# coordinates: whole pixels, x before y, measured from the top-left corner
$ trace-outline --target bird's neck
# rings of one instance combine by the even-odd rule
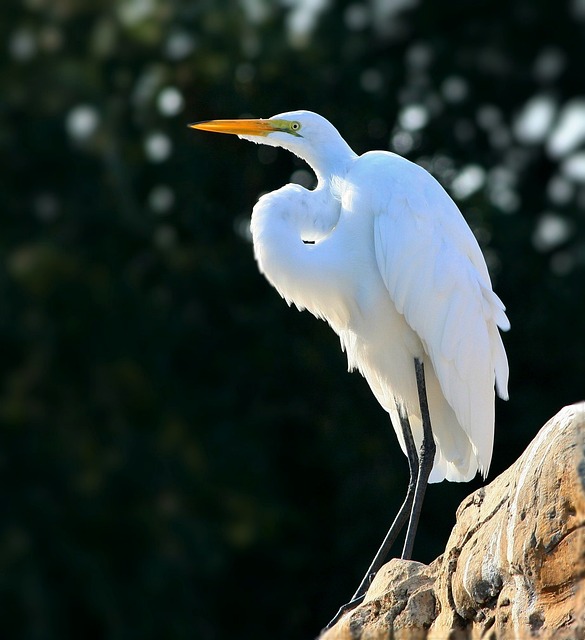
[[[324,187],[329,184],[334,177],[344,178],[350,166],[357,156],[343,138],[339,138],[330,140],[326,143],[310,150],[306,151],[302,157],[314,171],[318,180],[319,187]]]

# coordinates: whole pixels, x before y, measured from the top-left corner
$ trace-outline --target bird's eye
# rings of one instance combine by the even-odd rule
[[[292,122],[290,126],[293,131],[298,131],[300,128],[300,123],[295,121],[296,122]]]

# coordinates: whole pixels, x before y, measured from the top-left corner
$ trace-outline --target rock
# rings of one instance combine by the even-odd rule
[[[395,559],[386,564],[374,579],[363,603],[321,636],[321,640],[371,640],[404,639],[453,640],[543,638],[584,640],[585,636],[585,401],[563,409],[543,427],[517,462],[487,486],[470,495],[458,508],[456,523],[443,554],[429,565]]]

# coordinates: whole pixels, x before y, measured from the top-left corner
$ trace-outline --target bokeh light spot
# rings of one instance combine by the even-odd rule
[[[399,115],[399,123],[402,128],[408,131],[416,131],[425,127],[428,122],[429,117],[428,110],[423,105],[415,104],[411,104],[402,109]]]
[[[148,196],[148,204],[152,211],[160,215],[168,213],[174,204],[175,200],[175,196],[173,191],[168,185],[156,185],[150,192]]]
[[[486,173],[484,169],[478,165],[473,164],[463,167],[453,180],[451,185],[454,194],[457,199],[464,199],[470,196],[484,186],[486,178]]]
[[[71,110],[67,115],[65,125],[67,132],[72,139],[81,142],[90,138],[95,132],[99,124],[99,115],[96,109],[89,105],[78,105]]]
[[[162,115],[170,117],[174,116],[181,112],[184,106],[184,100],[182,94],[174,87],[167,87],[160,92],[158,97],[157,104],[159,110]]]
[[[581,184],[585,184],[585,152],[579,152],[568,157],[561,165],[561,171],[566,177],[574,182]]]
[[[144,145],[146,155],[149,160],[156,163],[166,161],[172,153],[172,144],[170,138],[162,132],[153,132],[146,137]]]
[[[557,123],[549,137],[547,144],[547,148],[550,155],[556,159],[563,157],[578,147],[585,139],[585,99],[581,98],[576,98],[566,103],[561,112]]]
[[[521,142],[525,144],[530,144],[541,143],[548,135],[556,114],[556,105],[554,100],[550,96],[544,95],[538,95],[531,98],[524,106],[517,117],[514,124],[513,129],[515,137]]]
[[[27,61],[33,58],[37,51],[37,44],[34,33],[29,28],[19,28],[10,36],[8,44],[8,49],[11,56],[16,60],[23,62]]]
[[[540,251],[548,251],[558,246],[566,241],[571,235],[573,231],[573,225],[564,218],[555,213],[547,212],[540,216],[535,230],[532,237],[532,241],[535,248]]]

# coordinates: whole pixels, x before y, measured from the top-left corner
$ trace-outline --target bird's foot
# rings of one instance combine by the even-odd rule
[[[353,609],[363,602],[365,594],[359,596],[354,598],[349,602],[341,606],[336,614],[332,619],[322,630],[320,635],[321,635],[334,626],[345,614]]]

